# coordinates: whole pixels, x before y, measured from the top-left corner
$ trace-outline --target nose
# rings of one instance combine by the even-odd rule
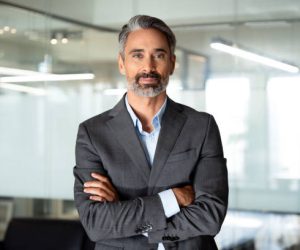
[[[145,58],[143,69],[144,72],[151,72],[156,70],[156,66],[154,58],[152,56],[148,56],[150,57]]]

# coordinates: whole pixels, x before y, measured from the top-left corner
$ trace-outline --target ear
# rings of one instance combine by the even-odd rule
[[[118,59],[119,72],[123,75],[125,75],[125,70],[124,61],[121,55],[122,54],[119,54]]]
[[[172,54],[170,59],[171,61],[170,75],[172,75],[175,69],[176,57],[175,53],[173,56]]]

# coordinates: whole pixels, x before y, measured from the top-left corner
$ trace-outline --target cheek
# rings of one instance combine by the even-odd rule
[[[139,68],[135,65],[133,64],[129,64],[127,65],[126,65],[125,69],[126,77],[130,79],[135,78],[136,74],[139,72]]]
[[[164,65],[164,66],[157,68],[158,73],[161,74],[162,77],[165,78],[169,77],[169,76],[172,71],[172,69],[170,65]]]
[[[126,79],[129,81],[133,81],[131,80],[135,79],[136,74],[134,72],[130,71],[126,71]]]

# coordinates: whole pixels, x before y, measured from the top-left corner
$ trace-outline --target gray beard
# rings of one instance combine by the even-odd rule
[[[128,83],[128,90],[130,90],[134,92],[137,96],[146,97],[155,97],[159,95],[161,93],[165,91],[168,85],[168,79],[164,82],[165,81],[161,81],[157,84],[153,85],[142,85],[138,83],[135,81],[131,83]]]

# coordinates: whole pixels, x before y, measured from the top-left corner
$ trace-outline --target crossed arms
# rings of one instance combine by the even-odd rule
[[[222,147],[217,127],[213,118],[211,118],[202,151],[201,156],[196,164],[191,185],[173,188],[173,191],[181,208],[180,212],[173,216],[167,219],[160,199],[158,194],[133,198],[135,199],[120,200],[118,192],[112,183],[104,168],[101,160],[96,150],[92,144],[88,130],[84,124],[81,124],[79,128],[76,149],[76,166],[74,170],[75,179],[74,192],[76,205],[80,216],[81,221],[91,239],[95,241],[130,237],[144,233],[148,233],[148,239],[149,243],[167,242],[171,240],[180,241],[193,237],[204,235],[215,235],[219,231],[226,213],[228,191],[226,161],[223,157]],[[177,236],[171,239],[168,235]]]
[[[96,180],[89,181],[84,183],[84,190],[82,190],[86,193],[91,194],[90,199],[96,201],[102,202],[106,201],[111,202],[119,201],[119,199],[117,191],[113,185],[111,183],[108,177],[96,173],[92,173],[91,176]],[[187,185],[183,187],[171,188],[174,193],[178,203],[180,207],[185,207],[191,204],[194,200],[194,191],[192,186],[191,185]]]

